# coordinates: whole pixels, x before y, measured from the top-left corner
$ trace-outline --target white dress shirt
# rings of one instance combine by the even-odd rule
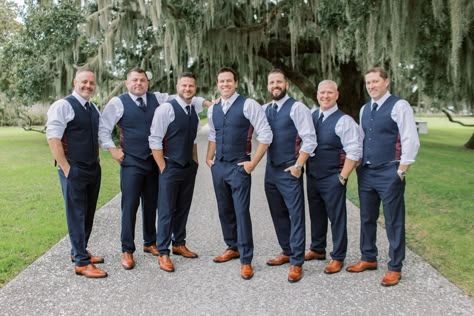
[[[115,148],[116,146],[112,138],[112,132],[116,124],[119,122],[123,115],[124,111],[123,103],[119,97],[113,97],[107,104],[100,119],[99,126],[99,140],[102,148],[106,150],[109,148]],[[167,93],[153,92],[160,106],[163,103],[170,101],[176,98],[176,95],[170,95]],[[198,113],[202,111],[202,106],[204,99],[201,97],[194,97],[192,103],[195,107],[196,112]],[[138,96],[128,93],[134,102],[138,105],[137,98],[141,96],[145,105],[147,101],[146,94]]]
[[[311,112],[302,102],[296,101],[291,108],[290,113],[290,117],[294,124],[297,130],[298,134],[302,140],[302,144],[300,152],[304,152],[313,155],[314,150],[317,146],[317,139],[312,119]],[[289,99],[289,95],[285,95],[285,97],[277,101],[274,100],[270,103],[263,105],[263,110],[266,111],[267,107],[276,104],[277,106],[277,113],[281,109],[284,103]]]
[[[175,119],[175,114],[173,106],[169,103],[164,103],[156,108],[152,122],[150,130],[149,143],[150,149],[155,150],[163,150],[163,139],[167,132],[169,126]],[[176,100],[182,108],[183,112],[187,114],[186,106],[190,105],[192,108],[194,105],[186,103],[182,98],[178,96]],[[196,128],[197,129],[199,125],[199,117],[196,111],[196,114],[198,121]],[[196,138],[193,142],[196,143]]]
[[[413,111],[410,105],[406,100],[401,99],[396,102],[392,109],[391,116],[392,120],[397,124],[399,130],[401,146],[401,153],[400,164],[407,165],[414,163],[419,149],[420,144]],[[377,101],[371,100],[370,104],[377,103],[378,105],[377,111],[383,106],[385,102],[391,95],[388,91],[384,96]],[[362,144],[365,135],[362,126],[362,115],[365,105],[360,109],[360,123],[361,121],[360,132],[361,142]]]
[[[74,119],[75,115],[74,109],[69,102],[64,99],[61,99],[54,102],[48,110],[47,115],[47,124],[46,133],[47,139],[53,138],[62,139],[63,135],[68,123]],[[85,104],[87,101],[91,105],[91,109],[93,108],[100,114],[100,112],[97,108],[94,103],[87,100],[82,97],[75,91],[73,91],[72,94],[79,102],[85,109]]]
[[[273,138],[273,134],[269,125],[264,111],[263,110],[261,105],[251,98],[246,98],[243,108],[243,114],[245,118],[249,120],[255,131],[257,135],[257,139],[260,143],[265,144],[271,144]],[[211,105],[208,110],[208,119],[209,131],[208,140],[215,142],[216,140],[216,134],[215,129],[212,118],[213,111],[214,105]],[[232,104],[228,107],[230,108],[239,95],[238,93],[234,93],[231,97],[226,100]],[[222,103],[226,101],[222,97],[221,99]]]
[[[346,154],[346,158],[354,161],[358,161],[362,156],[362,144],[360,140],[360,134],[359,127],[353,118],[346,114],[345,114],[337,121],[335,128],[335,133],[340,139],[344,150]],[[324,114],[323,122],[332,114],[338,110],[338,105],[336,104],[329,109],[325,111],[320,110],[319,115]]]

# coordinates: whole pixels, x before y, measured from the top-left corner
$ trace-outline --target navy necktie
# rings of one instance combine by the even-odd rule
[[[321,112],[320,116],[319,116],[317,124],[319,128],[319,125],[323,122],[324,116],[325,115]]]
[[[378,109],[378,105],[377,103],[373,103],[372,105],[371,116],[373,119],[376,113],[377,107]]]
[[[88,111],[90,111],[90,104],[91,103],[87,102],[84,104],[84,108]]]
[[[190,115],[190,105],[188,105],[185,107],[187,114],[188,115]]]
[[[140,98],[137,98],[138,106],[142,111],[145,111],[146,110],[146,106],[144,102],[142,97],[138,97]]]

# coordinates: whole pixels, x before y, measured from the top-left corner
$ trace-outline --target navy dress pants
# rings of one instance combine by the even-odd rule
[[[330,254],[332,259],[342,261],[346,258],[348,240],[347,239],[347,220],[346,197],[346,186],[341,185],[337,173],[323,178],[307,177],[307,189],[309,209],[309,213],[311,221],[311,242],[310,249],[318,253],[326,253],[328,225],[328,218],[331,224],[333,246],[333,250]]]
[[[185,245],[186,231],[186,226],[193,195],[198,164],[192,161],[188,166],[184,167],[174,162],[167,160],[165,168],[159,177],[159,184],[158,205],[159,203],[158,216],[157,244],[160,255],[169,255],[169,247],[172,240],[175,246]]]
[[[357,168],[359,189],[361,220],[361,230],[360,241],[361,259],[365,261],[376,261],[378,253],[376,242],[377,220],[379,216],[379,209],[382,200],[386,232],[389,243],[389,255],[388,270],[393,271],[400,272],[402,268],[402,262],[405,257],[405,206],[404,201],[405,181],[401,180],[397,173],[398,165],[392,164],[377,168],[371,168],[364,166]]]
[[[216,160],[211,169],[213,181],[217,202],[220,221],[224,239],[229,249],[239,250],[240,254],[240,260],[242,264],[250,264],[253,258],[253,251],[254,247],[253,242],[251,217],[250,216],[250,201],[251,175],[246,172],[242,166],[238,166],[236,162],[228,162]]]
[[[293,265],[302,266],[304,262],[305,238],[305,219],[304,196],[303,177],[296,178],[289,172],[284,171],[285,167],[275,167],[267,162],[265,177],[265,191],[277,237],[281,248],[284,254],[290,256],[290,263]]]
[[[135,164],[128,164],[127,155],[122,163],[120,173],[122,197],[121,201],[122,209],[121,232],[122,252],[132,253],[136,250],[135,243],[135,228],[137,211],[141,200],[142,212],[143,240],[143,245],[148,246],[156,244],[156,222],[158,191],[158,169],[154,161],[152,156],[150,156],[151,161],[147,162],[146,166],[151,168],[143,168]]]
[[[71,252],[77,266],[84,266],[90,264],[90,258],[86,251],[89,239],[92,229],[94,216],[101,183],[101,168],[99,163],[89,166],[80,166],[72,164],[67,179],[62,170],[58,167],[58,172],[62,190],[65,205],[68,230],[72,249]]]

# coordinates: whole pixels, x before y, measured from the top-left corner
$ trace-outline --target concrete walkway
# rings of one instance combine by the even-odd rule
[[[69,242],[66,237],[0,290],[0,315],[224,315],[474,315],[474,300],[466,295],[418,256],[408,250],[401,282],[398,286],[387,288],[379,286],[387,264],[387,240],[384,230],[380,226],[378,239],[379,253],[379,270],[355,274],[344,271],[333,275],[325,275],[322,270],[327,262],[314,261],[304,264],[304,278],[294,285],[287,282],[288,265],[277,267],[268,267],[264,262],[280,252],[263,190],[264,160],[253,174],[251,211],[253,223],[255,248],[254,266],[255,276],[251,281],[243,281],[239,276],[240,266],[238,260],[220,264],[213,263],[211,259],[225,249],[220,227],[209,168],[202,162],[199,168],[194,198],[188,224],[188,247],[200,254],[199,259],[186,259],[179,256],[172,256],[176,269],[176,273],[168,273],[160,270],[156,258],[141,251],[141,225],[137,225],[136,269],[126,271],[120,266],[120,199],[119,195],[97,212],[89,249],[95,254],[105,257],[106,263],[101,265],[109,274],[109,278],[96,280],[74,275],[73,265],[69,260]],[[348,217],[349,229],[349,250],[346,265],[354,263],[359,259],[359,224],[358,209],[350,204]],[[204,161],[206,146],[206,132],[201,131],[199,138],[200,160]],[[307,225],[307,245],[309,241],[309,219]]]

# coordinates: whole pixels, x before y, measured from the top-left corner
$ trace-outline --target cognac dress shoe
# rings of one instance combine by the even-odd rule
[[[301,266],[291,265],[290,268],[288,276],[288,280],[290,283],[294,283],[300,281],[302,277],[303,271],[302,273],[302,268]]]
[[[127,270],[133,269],[135,265],[134,259],[132,253],[125,252],[124,251],[123,256],[121,263],[124,269]]]
[[[364,261],[360,260],[362,261],[360,261],[354,265],[350,266],[346,268],[346,271],[354,273],[357,273],[362,272],[366,270],[376,270],[377,268],[377,261],[372,262]]]
[[[304,260],[306,261],[315,260],[325,260],[326,258],[326,254],[324,253],[319,253],[312,250],[308,250],[305,254],[304,256]]]
[[[282,265],[289,262],[290,261],[290,257],[284,254],[281,254],[275,258],[271,259],[267,261],[267,265],[272,266],[277,266]]]
[[[156,245],[151,245],[149,246],[143,246],[143,251],[146,253],[150,253],[155,256],[159,256],[159,252]]]
[[[251,264],[242,264],[241,267],[241,273],[240,273],[242,278],[246,280],[248,280],[252,278],[254,274],[253,271]]]
[[[389,271],[387,271],[381,283],[381,285],[386,287],[393,286],[398,284],[401,278],[401,272]]]
[[[90,251],[87,250],[87,254],[89,255],[91,265],[92,264],[97,264],[104,263],[104,259],[101,257],[96,256],[92,255]],[[74,256],[71,255],[70,258],[71,258],[71,262],[75,262]]]
[[[341,271],[342,268],[344,264],[344,261],[336,260],[331,260],[324,270],[324,273],[329,274],[337,273],[337,272]]]
[[[191,251],[184,245],[181,245],[177,246],[173,246],[172,249],[173,254],[181,255],[182,256],[186,258],[197,258],[198,256],[197,254]]]
[[[88,278],[104,278],[108,276],[107,272],[104,271],[98,268],[93,264],[88,264],[90,265],[82,266],[75,266],[75,273],[78,275],[83,275]]]
[[[226,262],[230,260],[235,259],[240,257],[240,255],[239,251],[235,250],[227,249],[223,254],[214,258],[213,261],[217,263],[221,263]]]
[[[159,263],[160,269],[165,271],[168,272],[174,272],[175,270],[174,266],[169,256],[170,255],[160,255],[159,258]]]

